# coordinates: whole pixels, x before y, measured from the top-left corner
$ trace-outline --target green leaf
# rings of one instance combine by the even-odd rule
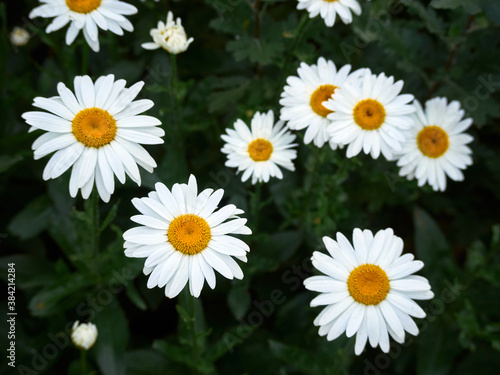
[[[429,5],[437,9],[456,9],[459,7],[463,7],[466,12],[470,14],[475,14],[481,11],[481,9],[478,5],[476,0],[433,0]]]
[[[147,305],[146,303],[140,295],[137,289],[134,284],[131,282],[127,284],[126,289],[126,293],[129,298],[139,309],[143,311],[147,310]]]
[[[414,10],[418,15],[425,23],[427,28],[430,32],[439,36],[443,36],[445,32],[444,23],[442,19],[438,17],[438,16],[434,10],[428,7],[426,7],[421,3],[417,1],[413,0],[402,0],[401,2],[405,5]]]
[[[118,301],[113,298],[101,311],[98,311],[93,322],[96,326],[98,330],[98,337],[95,346],[95,354],[98,365],[102,375],[125,375],[125,349],[127,346],[129,338],[129,332],[127,319]]]
[[[108,213],[106,217],[103,221],[99,229],[100,232],[107,228],[107,227],[115,218],[117,214],[119,205],[120,204],[120,200],[118,200],[113,206]]]
[[[452,254],[448,242],[434,219],[429,214],[419,207],[414,207],[414,222],[415,242],[416,258],[424,262],[425,266],[424,270],[431,280],[431,285],[440,285],[442,281],[442,268],[446,262],[452,262]],[[434,261],[437,259],[441,260],[438,262]]]
[[[418,344],[418,357],[416,369],[417,375],[442,375],[449,374],[457,356],[461,348],[457,345],[456,334],[448,324],[444,324],[439,318],[430,323],[428,323],[430,317],[428,315],[425,328],[420,329]]]
[[[81,273],[76,274],[67,274],[56,278],[54,282],[37,293],[33,297],[29,303],[29,308],[32,315],[42,317],[49,316],[61,311],[68,307],[77,303],[80,299],[81,294],[86,289],[93,285],[93,280],[86,275]]]
[[[0,258],[0,268],[1,272],[0,277],[7,282],[7,269],[9,263],[15,263],[16,275],[16,287],[21,289],[40,288],[52,283],[56,277],[53,264],[48,261],[44,258],[27,255],[14,255]]]
[[[284,45],[280,42],[274,40],[261,38],[257,39],[250,36],[242,36],[241,39],[227,42],[226,48],[229,52],[233,52],[234,57],[236,61],[248,60],[253,63],[259,63],[263,65],[269,64],[279,56],[281,56],[284,50]]]
[[[240,282],[236,285],[232,287],[227,296],[227,301],[233,316],[237,319],[243,318],[245,314],[248,310],[250,306],[251,302],[250,294],[245,283]]]
[[[8,226],[8,230],[22,239],[25,240],[33,237],[40,233],[49,226],[50,220],[54,212],[50,199],[47,195],[43,195],[32,201],[17,214],[12,220]]]
[[[496,26],[500,26],[500,2],[496,0],[480,0],[480,3],[483,9],[489,20],[495,24]]]

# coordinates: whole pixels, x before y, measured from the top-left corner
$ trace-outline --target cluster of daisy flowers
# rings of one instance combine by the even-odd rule
[[[137,8],[130,4],[117,0],[39,0],[42,4],[32,10],[29,15],[30,18],[40,17],[45,18],[53,18],[52,22],[46,27],[46,32],[50,33],[59,30],[69,24],[66,34],[66,44],[71,46],[81,30],[87,43],[93,51],[99,52],[100,48],[98,34],[99,30],[108,31],[121,36],[127,31],[132,32],[134,29],[132,24],[125,16],[137,14]],[[173,14],[169,10],[166,24],[159,20],[157,28],[153,28],[150,32],[153,42],[142,44],[143,48],[151,50],[161,48],[172,54],[177,54],[186,51],[193,38],[188,38],[179,18],[173,22]],[[28,43],[22,29],[17,28],[11,36],[14,45],[22,45]]]
[[[288,77],[280,102],[282,106],[279,120],[275,122],[273,111],[255,113],[249,126],[239,118],[221,137],[225,143],[221,150],[227,157],[226,166],[238,169],[243,182],[266,183],[272,178],[283,179],[282,169],[295,171],[293,162],[297,155],[294,130],[305,129],[304,142],[320,147],[328,143],[333,150],[346,148],[347,158],[363,152],[377,158],[382,154],[387,160],[397,160],[401,175],[418,181],[419,186],[429,183],[435,190],[446,190],[446,175],[455,180],[463,179],[462,170],[472,163],[468,145],[473,138],[463,132],[472,124],[456,101],[449,103],[444,97],[426,101],[424,109],[410,94],[400,94],[404,83],[382,73],[376,76],[367,68],[352,71],[350,64],[338,69],[333,62],[320,57],[314,65],[301,64],[295,76]],[[35,160],[52,154],[43,172],[43,180],[57,178],[70,169],[69,193],[74,198],[80,189],[84,199],[88,198],[94,187],[103,201],[108,202],[115,189],[115,176],[123,185],[127,176],[140,186],[141,180],[139,166],[151,173],[157,164],[143,146],[163,143],[164,132],[157,118],[143,114],[154,105],[150,99],[135,100],[144,84],[139,82],[126,89],[126,82],[108,74],[94,81],[88,76],[75,76],[73,92],[62,82],[57,85],[58,96],[34,99],[33,105],[43,111],[24,112],[23,117],[31,127],[29,131],[46,131],[33,142]],[[319,334],[333,340],[345,332],[348,337],[356,335],[355,352],[358,356],[368,343],[389,352],[389,337],[402,344],[406,332],[416,336],[419,330],[412,318],[424,318],[427,314],[413,301],[430,299],[434,296],[427,279],[413,274],[424,266],[410,254],[403,254],[403,241],[389,228],[374,234],[368,230],[354,229],[353,244],[340,232],[335,239],[323,237],[329,256],[317,251],[312,256],[313,266],[324,275],[310,277],[304,281],[305,288],[321,294],[312,300],[311,306],[325,306],[313,323],[319,327]],[[242,279],[244,275],[237,261],[246,262],[250,247],[235,235],[251,235],[242,210],[231,204],[221,206],[224,190],[205,189],[199,192],[196,179],[192,174],[187,183],[176,183],[170,189],[159,181],[147,197],[133,198],[132,203],[140,213],[130,219],[138,225],[123,233],[125,256],[145,259],[143,271],[148,278],[147,288],[162,287],[167,297],[174,298],[187,286],[191,296],[200,297],[205,281],[212,290],[216,284],[216,272],[228,279]],[[98,28],[122,35],[124,30],[133,31],[133,25],[123,16],[137,13],[136,7],[117,0],[41,0],[43,4],[33,10],[29,17],[54,18],[45,31],[52,32],[68,25],[66,43],[71,45],[80,31],[93,51],[99,51]],[[146,49],[162,48],[172,54],[184,53],[193,39],[187,37],[179,19],[169,12],[165,24],[161,21],[150,33],[153,41],[142,45]],[[345,23],[352,22],[352,13],[360,15],[361,9],[357,0],[299,0],[298,9],[307,9],[312,17],[320,14],[331,27],[337,15]],[[72,338],[77,346],[88,350],[94,343],[98,334],[94,325],[80,325],[76,321]]]
[[[383,73],[376,75],[366,68],[351,72],[350,64],[337,69],[333,62],[320,57],[317,64],[308,65],[302,62],[297,71],[297,76],[289,76],[281,96],[281,120],[286,121],[286,126],[293,130],[306,129],[303,141],[321,147],[328,142],[333,150],[347,146],[346,156],[350,158],[362,152],[376,159],[382,154],[388,160],[397,160],[397,165],[401,167],[399,174],[410,179],[417,178],[419,187],[427,183],[435,190],[445,191],[446,186],[446,176],[456,181],[464,180],[462,170],[472,164],[471,151],[467,145],[474,139],[464,132],[472,123],[472,119],[463,119],[464,113],[457,101],[448,102],[446,98],[435,98],[425,102],[425,110],[411,94],[402,94],[403,82]]]

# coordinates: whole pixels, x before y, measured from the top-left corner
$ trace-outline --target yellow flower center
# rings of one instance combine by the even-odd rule
[[[418,147],[423,154],[431,158],[437,158],[443,155],[447,150],[449,146],[449,141],[447,133],[440,127],[432,125],[424,127],[419,133],[417,137],[417,141]]]
[[[175,218],[170,224],[167,233],[168,240],[176,250],[188,255],[194,255],[206,249],[211,238],[211,231],[209,226],[205,219],[193,214],[184,214]]]
[[[353,111],[354,119],[356,123],[360,127],[365,130],[374,130],[379,128],[384,122],[386,114],[385,110],[382,104],[375,100],[371,99],[367,99],[359,102],[355,107]]]
[[[250,143],[247,150],[252,160],[257,161],[266,161],[270,158],[273,151],[272,143],[265,139],[259,138]]]
[[[358,302],[367,305],[377,305],[385,299],[390,289],[390,284],[386,272],[377,265],[365,264],[355,268],[350,274],[347,281],[348,290],[353,299]]]
[[[72,127],[73,133],[76,139],[87,147],[99,148],[110,143],[115,138],[117,127],[115,119],[105,110],[93,107],[94,108],[88,108],[78,112],[72,122]]]
[[[317,114],[323,117],[327,117],[327,115],[334,112],[324,107],[322,103],[329,100],[335,91],[338,87],[330,84],[326,84],[320,86],[315,90],[311,96],[310,101],[310,105],[313,111]]]
[[[67,5],[69,9],[75,12],[80,13],[86,14],[91,12],[98,8],[101,4],[102,0],[65,0]]]

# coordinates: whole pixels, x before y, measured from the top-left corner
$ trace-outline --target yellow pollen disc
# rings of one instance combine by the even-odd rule
[[[272,143],[265,139],[259,138],[250,143],[247,150],[252,160],[257,161],[265,161],[269,160],[273,151]]]
[[[417,140],[418,147],[423,154],[431,158],[437,158],[443,155],[447,150],[449,146],[449,141],[447,133],[439,126],[427,126],[418,133]]]
[[[102,0],[66,0],[66,3],[70,10],[74,11],[74,12],[86,14],[91,12],[98,8],[101,4]]]
[[[311,96],[310,101],[310,105],[312,110],[317,114],[323,117],[327,117],[327,115],[334,112],[324,107],[322,103],[329,100],[337,88],[336,86],[330,84],[326,84],[322,85],[315,90]]]
[[[105,110],[93,107],[94,108],[88,108],[78,112],[72,122],[72,127],[73,133],[76,139],[87,147],[99,148],[110,143],[115,137],[117,128],[115,119]]]
[[[206,249],[211,238],[211,231],[209,226],[205,219],[193,214],[184,214],[175,218],[170,224],[167,233],[168,240],[176,250],[187,255],[194,255]]]
[[[367,305],[377,305],[385,299],[390,289],[389,279],[383,269],[376,265],[368,264],[364,264],[355,268],[350,274],[347,281],[348,290],[353,299],[358,302]]]
[[[356,123],[360,127],[365,130],[373,130],[377,129],[384,123],[386,114],[385,110],[382,104],[375,100],[371,99],[367,99],[359,102],[356,106],[353,111],[354,119]]]

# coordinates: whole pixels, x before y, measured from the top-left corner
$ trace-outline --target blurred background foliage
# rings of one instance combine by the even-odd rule
[[[498,212],[500,200],[499,103],[500,73],[500,4],[494,0],[385,0],[361,1],[363,13],[348,26],[339,21],[330,29],[320,17],[310,20],[306,11],[296,11],[296,0],[247,0],[131,1],[140,11],[130,18],[136,30],[121,37],[100,31],[101,53],[90,53],[88,71],[82,62],[83,36],[71,46],[64,45],[65,30],[46,35],[47,20],[26,18],[38,1],[0,1],[1,28],[0,75],[2,121],[0,146],[1,242],[0,278],[5,282],[8,262],[16,262],[17,302],[16,371],[1,360],[1,374],[80,374],[78,350],[69,343],[68,333],[73,320],[94,322],[100,333],[96,344],[89,352],[89,361],[96,374],[125,375],[205,373],[234,374],[413,374],[423,375],[493,373],[500,364],[500,230]],[[423,101],[438,95],[458,100],[475,123],[471,129],[474,165],[465,172],[465,182],[450,182],[445,194],[400,178],[395,164],[362,156],[347,160],[344,152],[300,144],[296,171],[259,189],[241,181],[234,171],[224,167],[221,134],[239,117],[248,123],[256,111],[279,110],[279,98],[287,76],[294,74],[300,62],[315,63],[320,55],[341,66],[367,67],[405,81],[404,91]],[[72,86],[73,76],[84,73],[96,78],[110,72],[130,84],[142,79],[147,83],[141,94],[156,103],[150,114],[161,119],[166,133],[164,145],[147,147],[159,165],[152,175],[143,171],[141,188],[129,182],[118,187],[109,204],[100,203],[98,223],[90,201],[69,198],[68,175],[45,183],[40,176],[48,158],[34,162],[31,145],[37,135],[28,133],[20,114],[31,109],[34,96],[55,96],[58,81]],[[393,342],[388,356],[369,347],[359,358],[353,354],[354,340],[343,337],[331,342],[319,337],[312,321],[319,311],[308,306],[314,294],[303,289],[302,280],[313,273],[309,260],[313,251],[324,249],[320,237],[340,231],[350,236],[354,227],[376,230],[391,227],[405,240],[405,249],[426,263],[420,274],[430,279],[436,298],[422,303],[429,317],[418,322],[422,334],[401,346]],[[200,187],[225,188],[225,203],[232,202],[245,210],[254,235],[245,239],[252,246],[243,281],[230,281],[218,276],[215,291],[206,287],[194,304],[183,294],[175,300],[166,299],[161,289],[147,290],[142,261],[124,257],[122,232],[132,226],[132,197],[145,196],[158,180],[168,185],[186,181],[190,172],[197,176]],[[172,80],[170,58],[164,50],[146,51],[139,46],[150,39],[149,30],[170,11],[181,18],[188,35],[195,39],[189,50],[177,57],[178,81]],[[14,26],[23,26],[32,34],[27,47],[12,47],[7,36]],[[5,319],[0,319],[1,348],[7,348]],[[92,241],[96,232],[102,233],[99,244]],[[0,313],[6,317],[6,303],[1,302]]]

